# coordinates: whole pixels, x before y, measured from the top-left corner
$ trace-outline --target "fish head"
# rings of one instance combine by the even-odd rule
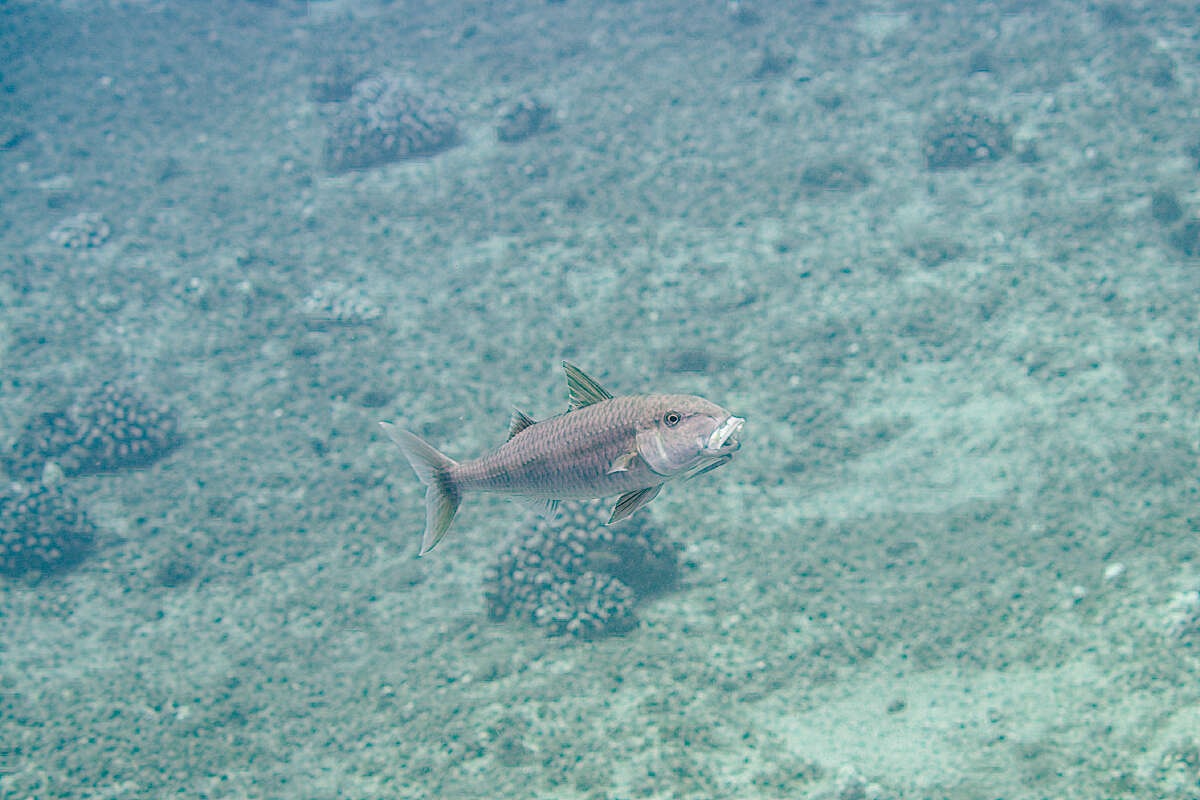
[[[745,420],[732,415],[729,411],[701,397],[685,395],[650,395],[645,398],[645,411],[638,425],[636,436],[637,452],[653,472],[668,479],[689,473],[695,475],[726,463],[740,446],[738,437]]]

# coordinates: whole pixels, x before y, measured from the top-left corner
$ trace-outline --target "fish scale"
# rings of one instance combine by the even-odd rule
[[[726,464],[741,445],[737,438],[745,421],[702,397],[675,394],[613,395],[572,364],[564,362],[571,405],[566,413],[539,422],[514,409],[507,442],[487,455],[458,463],[410,432],[381,421],[383,430],[402,450],[419,479],[426,487],[426,525],[419,554],[427,553],[445,536],[465,492],[496,492],[548,500],[600,498],[620,494],[609,523],[629,516],[655,498],[664,483],[680,477],[692,477]]]
[[[451,470],[451,477],[462,490],[510,492],[531,497],[563,499],[587,499],[619,494],[646,487],[660,478],[643,462],[633,464],[625,471],[608,474],[612,464],[620,455],[633,450],[638,420],[660,408],[665,411],[686,401],[688,397],[677,395],[636,395],[605,400],[543,421],[521,431],[494,452],[477,459],[459,463]]]

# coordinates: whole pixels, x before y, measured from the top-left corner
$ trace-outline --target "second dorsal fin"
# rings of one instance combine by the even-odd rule
[[[536,423],[534,419],[519,409],[515,407],[512,410],[507,438],[511,439],[525,429]]]
[[[612,399],[613,395],[572,363],[564,361],[563,366],[567,377],[569,400],[569,410],[574,410],[605,400]]]

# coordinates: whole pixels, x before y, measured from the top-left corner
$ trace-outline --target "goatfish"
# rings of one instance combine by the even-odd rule
[[[446,456],[414,434],[385,421],[379,424],[401,450],[425,488],[426,524],[418,555],[429,553],[446,534],[465,492],[494,492],[531,498],[552,513],[558,500],[586,500],[619,495],[608,524],[622,520],[655,499],[664,484],[676,478],[692,478],[727,464],[741,445],[737,438],[745,420],[699,396],[667,394],[614,396],[576,366],[564,361],[570,405],[565,413],[538,421],[514,407],[505,444],[480,458],[458,462]]]

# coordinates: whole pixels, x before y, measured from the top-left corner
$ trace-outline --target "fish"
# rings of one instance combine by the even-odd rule
[[[400,448],[425,489],[426,523],[418,555],[428,554],[446,535],[465,493],[490,492],[529,498],[551,514],[559,500],[584,500],[618,496],[608,524],[625,519],[652,501],[669,480],[693,478],[727,464],[741,447],[739,437],[745,421],[715,403],[694,395],[664,394],[614,395],[576,366],[564,360],[569,402],[567,412],[538,421],[514,407],[505,444],[478,458],[456,462],[414,434],[386,421],[379,423],[386,435]]]

